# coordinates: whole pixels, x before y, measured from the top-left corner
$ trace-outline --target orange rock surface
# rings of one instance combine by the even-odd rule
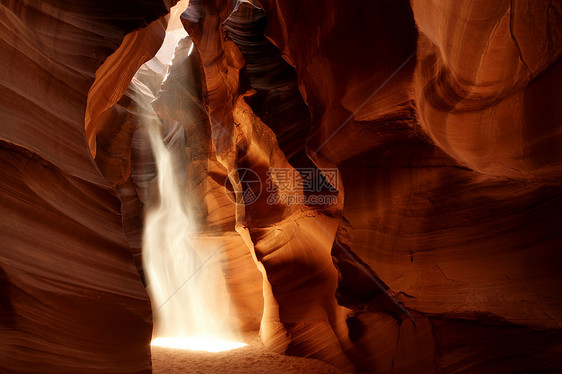
[[[94,85],[95,74],[101,64],[121,46],[120,51],[109,59],[116,58],[129,43],[137,41],[137,48],[128,52],[131,75],[149,56],[150,46],[163,37],[164,16],[171,4],[156,1],[122,2],[103,1],[84,3],[5,1],[0,6],[0,155],[2,167],[0,182],[0,206],[2,242],[0,252],[0,372],[59,373],[87,373],[95,372],[116,373],[150,372],[151,311],[148,297],[134,263],[131,248],[124,232],[122,210],[124,203],[94,162],[86,137],[85,118],[88,93]],[[110,78],[114,89],[121,78],[123,89],[128,85],[126,72],[121,72]]]
[[[3,165],[0,186],[3,243],[0,248],[0,368],[13,372],[146,372],[150,370],[151,313],[140,261],[143,211],[156,171],[139,108],[150,100],[171,147],[185,148],[188,201],[200,223],[193,239],[203,247],[224,247],[220,261],[237,314],[231,322],[244,331],[259,329],[265,347],[275,352],[319,359],[347,372],[410,373],[471,373],[556,372],[562,370],[561,222],[562,42],[562,5],[560,1],[412,0],[345,2],[192,0],[180,19],[190,37],[180,41],[164,83],[165,66],[150,65],[132,76],[161,46],[170,4],[149,0],[134,5],[105,2],[68,8],[55,1],[39,6],[24,1],[4,3],[0,17],[0,104],[0,156]],[[329,188],[314,193],[335,198],[336,204],[271,202],[274,193],[288,193],[301,198],[312,196],[304,187],[276,179],[266,184],[271,168],[291,171],[313,169],[315,181],[324,181],[328,167],[339,172]],[[248,189],[245,170],[250,169],[263,183]]]

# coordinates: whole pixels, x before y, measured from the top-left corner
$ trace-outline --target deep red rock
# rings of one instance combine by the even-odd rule
[[[143,209],[155,170],[135,95],[140,91],[157,100],[152,104],[174,143],[197,155],[185,169],[189,201],[201,223],[196,237],[202,247],[224,245],[223,270],[239,316],[231,322],[247,330],[260,327],[265,346],[278,352],[321,359],[347,371],[412,373],[559,372],[562,368],[561,235],[561,44],[562,6],[559,1],[413,0],[345,2],[341,0],[320,2],[263,0],[230,2],[193,0],[181,19],[196,48],[187,59],[188,40],[181,43],[167,82],[160,86],[163,66],[144,67],[137,81],[130,80],[141,64],[155,54],[163,38],[167,5],[157,1],[117,5],[106,1],[89,5],[5,3],[0,22],[0,104],[2,231],[4,239],[0,252],[0,289],[1,313],[0,368],[13,371],[136,372],[149,371],[150,306],[139,275]],[[273,191],[256,187],[257,201],[244,201],[242,168],[250,168],[265,182],[269,168],[294,169],[337,167],[339,174],[335,205],[270,203],[272,191],[307,195],[299,186],[273,181]],[[175,94],[173,85],[181,86],[183,94]]]
[[[115,191],[94,162],[85,135],[85,118],[87,99],[97,68],[126,40],[125,45],[133,39],[138,40],[137,49],[129,52],[131,74],[150,56],[149,39],[155,46],[164,34],[154,32],[155,26],[128,34],[146,25],[166,25],[165,19],[155,21],[164,15],[171,4],[158,1],[81,3],[9,1],[0,5],[0,122],[0,155],[2,166],[0,185],[2,243],[0,247],[0,278],[2,293],[0,329],[0,372],[65,372],[82,373],[95,372],[118,373],[149,372],[151,367],[148,342],[151,336],[151,314],[149,301],[134,263],[130,246],[126,239],[121,211],[127,200],[120,201]],[[116,74],[127,88],[127,75]]]

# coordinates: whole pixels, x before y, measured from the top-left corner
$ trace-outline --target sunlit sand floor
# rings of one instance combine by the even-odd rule
[[[246,374],[261,373],[308,373],[339,374],[343,373],[330,365],[318,360],[307,358],[286,356],[274,353],[266,350],[257,333],[246,336],[245,340],[248,345],[244,347],[228,351],[213,353],[209,352],[167,348],[152,346],[153,374],[183,373],[204,374],[213,373],[242,373]]]

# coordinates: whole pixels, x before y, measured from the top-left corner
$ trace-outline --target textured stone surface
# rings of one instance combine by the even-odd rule
[[[556,269],[560,266],[560,191],[556,141],[561,119],[555,105],[557,76],[559,4],[464,2],[369,2],[353,5],[343,2],[309,3],[262,1],[268,23],[265,34],[296,72],[298,88],[310,112],[278,125],[256,97],[270,94],[281,65],[259,34],[264,17],[256,3],[240,2],[232,8],[214,8],[207,3],[192,2],[191,13],[185,16],[187,28],[201,51],[208,91],[206,99],[229,136],[213,142],[224,151],[224,164],[261,170],[277,165],[275,159],[259,162],[259,140],[246,126],[255,123],[245,106],[233,105],[235,129],[229,130],[233,92],[247,91],[245,102],[275,134],[280,148],[288,157],[282,131],[310,125],[305,149],[317,166],[337,166],[341,173],[340,204],[327,214],[341,221],[337,232],[327,228],[324,234],[310,228],[304,221],[294,220],[295,231],[284,225],[286,214],[295,207],[274,210],[248,203],[240,215],[258,260],[262,261],[276,304],[275,315],[290,338],[287,353],[318,357],[348,370],[343,362],[322,350],[322,333],[300,334],[297,319],[306,326],[307,312],[327,303],[313,297],[303,310],[294,305],[309,299],[303,289],[314,289],[314,274],[323,268],[323,260],[308,255],[307,270],[292,272],[294,282],[310,280],[306,287],[286,288],[276,282],[276,274],[299,268],[299,255],[285,251],[308,236],[335,238],[331,251],[339,274],[338,302],[352,310],[342,335],[338,327],[346,313],[336,315],[333,326],[345,354],[359,371],[434,372],[536,369],[553,370],[559,366],[561,300],[556,294],[562,283]],[[282,349],[281,332],[266,328],[262,321],[262,338],[272,349]],[[331,227],[325,211],[314,211],[315,224]],[[278,227],[275,240],[270,239],[266,225]],[[482,346],[483,334],[494,335],[493,343]],[[304,254],[323,245],[307,242]],[[527,343],[539,346],[521,357]],[[268,266],[267,256],[275,257],[278,266]],[[222,36],[222,32],[238,46],[238,52]],[[247,64],[238,74],[242,56]],[[529,35],[539,39],[536,47]],[[238,148],[229,143],[236,137]],[[334,280],[323,279],[324,287]],[[516,51],[523,47],[523,58]],[[305,213],[310,207],[298,206]]]
[[[160,1],[119,2],[104,1],[85,3],[6,1],[0,5],[0,152],[2,171],[0,182],[0,198],[2,243],[0,247],[0,283],[2,288],[0,323],[0,372],[85,372],[127,373],[151,371],[149,342],[151,334],[151,315],[149,301],[134,263],[130,246],[126,239],[121,211],[126,199],[120,200],[111,185],[113,177],[104,177],[93,160],[85,134],[85,118],[88,93],[94,82],[96,70],[118,47],[120,51],[109,59],[126,59],[132,75],[161,41],[166,20],[155,21],[165,14],[170,5]],[[130,79],[120,70],[109,78],[111,90],[104,94],[119,94],[112,90],[120,85],[126,88]],[[129,33],[154,21],[150,27]]]
[[[224,246],[223,268],[239,315],[232,321],[248,331],[260,326],[264,346],[279,353],[318,358],[346,371],[412,373],[559,372],[562,368],[561,235],[561,45],[562,5],[560,1],[412,0],[343,2],[192,0],[181,21],[195,44],[194,54],[187,58],[188,39],[181,43],[167,81],[159,87],[165,68],[155,61],[128,84],[140,64],[154,55],[163,37],[165,5],[157,2],[117,8],[108,2],[56,11],[60,4],[5,3],[0,24],[2,69],[0,79],[3,235],[0,277],[2,312],[0,363],[6,370],[23,371],[24,362],[35,363],[28,371],[147,371],[150,366],[148,347],[151,320],[148,301],[139,274],[143,208],[155,170],[136,101],[139,91],[157,99],[153,104],[170,138],[193,156],[186,171],[190,201],[201,223],[197,237],[202,246]],[[256,202],[245,201],[242,168],[251,168],[265,181],[269,167],[292,169],[299,167],[338,167],[337,205],[270,204],[265,184],[251,192],[261,194]],[[307,195],[297,186],[274,182],[272,191]]]

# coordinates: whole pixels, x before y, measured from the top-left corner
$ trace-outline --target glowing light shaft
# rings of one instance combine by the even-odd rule
[[[222,267],[220,247],[197,240],[196,232],[198,225],[191,212],[189,200],[196,197],[190,195],[188,184],[189,158],[185,126],[191,126],[190,120],[182,117],[180,122],[167,126],[160,120],[152,105],[154,98],[151,91],[138,78],[137,99],[141,125],[147,130],[158,174],[157,183],[150,186],[151,191],[155,190],[146,206],[143,234],[143,265],[148,284],[147,289],[153,305],[154,331],[152,346],[213,352],[219,352],[244,347],[245,343],[237,342],[240,338],[238,332],[230,323],[234,312],[231,308],[229,295]],[[180,21],[180,16],[187,6],[188,0],[182,0],[172,9],[164,42],[152,62],[168,65],[164,80],[170,79],[171,66],[176,54],[186,52],[175,48],[181,38],[187,35]],[[181,97],[187,91],[182,87],[176,92],[169,92]],[[160,103],[165,106],[174,104],[161,98]],[[187,53],[188,57],[193,51],[194,47],[192,42]],[[169,89],[177,89],[178,84]],[[165,142],[167,138],[175,140]]]

